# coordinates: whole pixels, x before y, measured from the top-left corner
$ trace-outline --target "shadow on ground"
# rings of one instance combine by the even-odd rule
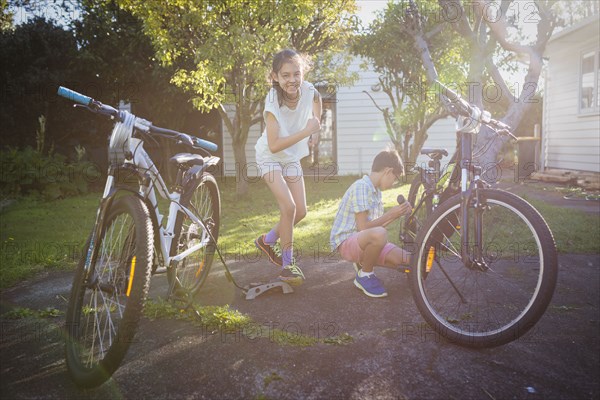
[[[308,281],[292,294],[268,293],[253,301],[246,301],[225,278],[222,267],[216,263],[199,300],[201,304],[229,304],[249,316],[258,324],[235,334],[210,331],[183,321],[143,319],[137,335],[121,367],[110,381],[96,390],[80,391],[69,380],[64,364],[61,328],[64,317],[34,319],[2,320],[1,358],[1,397],[15,399],[195,398],[294,399],[357,399],[361,398],[406,399],[598,398],[600,369],[599,310],[600,264],[599,255],[561,255],[558,286],[549,309],[532,331],[516,341],[494,349],[475,350],[454,346],[432,332],[424,322],[414,305],[406,276],[390,270],[380,270],[390,296],[384,299],[368,299],[352,285],[353,267],[348,263],[323,259],[302,262]],[[46,275],[2,292],[2,313],[14,306],[42,309],[51,306],[64,311],[72,274],[62,272]],[[319,343],[306,347],[281,345],[272,340],[272,329],[319,338],[331,338],[347,333],[354,341],[342,345]],[[277,274],[267,263],[238,260],[231,263],[233,274],[244,284]],[[155,298],[165,293],[165,276],[153,277],[151,295]]]

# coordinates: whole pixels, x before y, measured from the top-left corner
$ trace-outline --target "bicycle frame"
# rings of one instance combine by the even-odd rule
[[[99,234],[99,228],[109,205],[120,190],[128,190],[139,196],[147,205],[154,223],[164,267],[167,267],[182,260],[194,252],[208,245],[211,239],[207,233],[208,229],[203,221],[190,210],[181,204],[181,190],[169,191],[165,182],[152,160],[143,147],[143,140],[131,137],[129,146],[133,156],[130,160],[126,160],[120,168],[129,169],[138,177],[139,187],[137,193],[131,189],[117,185],[115,175],[119,168],[111,167],[109,171],[97,216],[96,227],[93,234],[86,260],[86,268],[88,269],[97,252],[94,240]],[[202,228],[202,236],[198,243],[182,252],[171,256],[170,251],[175,234],[174,230],[178,211],[182,212],[194,223]],[[163,226],[164,215],[160,213],[156,191],[163,198],[169,201],[169,207],[166,224]],[[216,165],[219,161],[218,156],[205,157],[205,162],[196,173],[200,173],[212,165]],[[163,268],[156,272],[164,272]]]

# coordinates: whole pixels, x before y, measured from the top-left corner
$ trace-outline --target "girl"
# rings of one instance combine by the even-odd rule
[[[293,285],[303,284],[304,275],[293,258],[293,227],[307,215],[305,189],[300,159],[309,154],[308,146],[314,146],[318,144],[322,106],[320,95],[313,85],[303,80],[305,74],[309,69],[309,61],[293,50],[286,49],[281,51],[274,56],[270,78],[273,86],[266,97],[263,117],[267,126],[255,146],[257,163],[261,175],[277,201],[280,211],[280,221],[266,234],[261,236],[255,240],[256,247],[266,254],[270,261],[281,267],[279,279]],[[280,246],[276,243],[280,238]]]

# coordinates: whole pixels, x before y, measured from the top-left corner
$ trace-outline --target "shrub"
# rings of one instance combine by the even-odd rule
[[[12,148],[0,151],[0,192],[3,197],[13,197],[23,195],[41,196],[49,200],[86,193],[88,189],[88,184],[94,181],[101,175],[97,166],[90,162],[83,160],[85,156],[85,149],[79,146],[75,148],[77,160],[73,162],[67,162],[67,158],[63,154],[54,153],[53,146],[45,152],[45,124],[46,120],[44,116],[39,116],[39,128],[36,133],[36,150],[28,146],[23,149]]]
[[[0,151],[0,191],[3,197],[13,197],[23,195],[41,196],[49,200],[87,193],[89,183],[93,182],[99,178],[101,174],[96,165],[87,161],[68,162],[64,155],[55,153],[44,154],[30,147],[22,149],[10,149]]]

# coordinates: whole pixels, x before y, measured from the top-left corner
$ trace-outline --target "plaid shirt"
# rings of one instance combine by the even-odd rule
[[[370,221],[378,218],[383,215],[384,211],[381,191],[375,188],[369,176],[365,175],[363,178],[358,180],[351,185],[345,193],[342,199],[334,221],[330,236],[330,244],[333,251],[337,249],[341,243],[357,231],[355,215],[357,213],[368,211],[368,220]]]

